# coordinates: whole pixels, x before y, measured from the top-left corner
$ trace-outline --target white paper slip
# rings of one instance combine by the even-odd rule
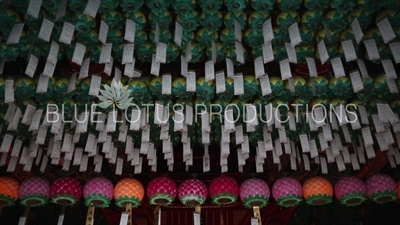
[[[85,14],[94,18],[95,18],[98,10],[101,3],[101,0],[88,0],[87,4],[85,8],[84,13]]]
[[[274,55],[273,51],[272,44],[273,43],[269,42],[264,44],[263,43],[262,48],[263,60],[264,64],[270,62],[274,60]]]
[[[321,64],[325,64],[325,62],[327,62],[329,58],[329,57],[324,40],[321,40],[318,44],[318,50],[319,56],[321,63]]]
[[[400,43],[398,42],[393,42],[389,44],[389,46],[391,50],[392,54],[396,64],[400,63]]]
[[[396,34],[395,34],[391,25],[388,19],[386,18],[384,19],[378,23],[377,24],[378,27],[380,31],[382,37],[386,45],[388,43],[395,38],[396,38]]]
[[[30,0],[29,3],[27,10],[27,14],[31,16],[36,19],[38,19],[38,18],[42,3],[42,0]]]
[[[181,75],[185,77],[186,77],[186,75],[188,71],[188,64],[185,57],[183,56],[181,56]]]
[[[135,39],[136,27],[136,23],[133,21],[129,19],[126,19],[125,29],[125,33],[124,38],[125,40],[131,43],[134,43]]]
[[[272,41],[274,38],[274,34],[273,32],[271,19],[268,19],[268,20],[264,22],[262,30],[263,30],[263,33],[264,43],[268,43]]]
[[[124,71],[124,75],[130,78],[133,78],[133,73],[135,64],[131,63],[127,63],[129,64],[125,64]]]
[[[90,59],[91,58],[89,58],[85,59],[82,63],[82,66],[81,66],[79,74],[78,79],[83,79],[87,77],[88,77],[89,73]]]
[[[359,59],[357,59],[357,63],[362,76],[362,78],[369,78],[369,75],[367,69],[363,60]]]
[[[67,5],[68,0],[60,0],[60,2],[59,2],[56,14],[55,21],[57,21],[61,19],[65,16]]]
[[[24,27],[24,23],[17,23],[16,25],[15,23],[9,35],[6,43],[7,45],[12,44],[18,44],[20,40],[20,37]]]
[[[381,62],[384,69],[386,78],[389,79],[397,79],[397,75],[393,64],[391,60],[382,60]]]
[[[103,45],[102,48],[100,55],[99,63],[102,64],[109,63],[111,59],[112,45],[112,43],[110,43]]]
[[[394,79],[390,79],[386,78],[386,82],[389,89],[390,93],[399,93],[399,91],[397,87],[396,80]]]
[[[183,29],[181,25],[176,21],[175,24],[174,38],[174,42],[176,45],[180,47],[182,44],[182,37]]]
[[[205,63],[205,80],[207,81],[211,81],[215,79],[215,73],[214,64],[213,60],[210,60]]]
[[[291,43],[290,43],[293,48],[302,42],[301,36],[300,33],[298,26],[298,24],[297,22],[293,24],[289,27],[289,34]]]
[[[359,44],[362,39],[364,35],[358,20],[356,17],[351,24],[351,26],[353,33],[355,37],[356,43]]]
[[[309,72],[310,77],[317,77],[318,75],[318,74],[315,61],[313,58],[309,58],[307,57],[306,59]]]
[[[364,145],[367,146],[365,147],[370,146],[374,144],[372,137],[371,132],[369,127],[364,127],[366,128],[362,128],[362,137],[363,135]]]
[[[152,55],[151,70],[150,72],[152,75],[159,76],[160,70],[160,61],[159,63],[156,59],[156,55],[154,54]]]
[[[282,80],[286,80],[292,77],[291,69],[290,66],[289,61],[290,60],[286,59],[284,60],[283,60],[279,62],[281,75]]]
[[[261,56],[257,57],[254,61],[254,65],[255,77],[258,78],[265,75],[265,71],[264,66],[263,58],[264,57]]]
[[[355,93],[356,93],[364,89],[363,83],[359,72],[357,71],[353,71],[355,72],[350,73],[350,77],[353,89]]]
[[[167,55],[166,56],[167,49],[167,45],[164,43],[159,42],[158,44],[157,42],[156,51],[156,61],[162,63],[166,63],[166,59]]]
[[[121,217],[119,225],[128,225],[129,213],[125,212],[124,211],[121,215]]]
[[[242,27],[240,23],[235,19],[234,20],[234,25],[235,37],[236,41],[241,42],[242,38]]]
[[[232,60],[228,58],[226,58],[226,65],[227,77],[233,77],[234,75],[234,66]]]
[[[9,103],[14,102],[14,80],[12,79],[6,79],[5,84],[5,94],[4,101],[5,103]]]
[[[75,25],[72,24],[67,22],[64,22],[61,34],[59,40],[61,42],[65,44],[70,45],[74,34],[75,29]]]
[[[211,49],[212,53],[212,60],[214,63],[214,65],[217,61],[216,46],[215,42],[213,41],[212,40],[212,45]]]
[[[195,92],[196,90],[196,75],[195,71],[189,71],[186,78],[186,91],[189,92]]]
[[[162,94],[165,95],[171,95],[171,89],[172,79],[171,74],[164,74],[162,77]]]
[[[95,75],[94,74],[91,78],[90,88],[89,91],[89,95],[97,97],[100,89],[101,83],[101,76]]]
[[[54,23],[46,19],[44,19],[41,26],[38,37],[43,40],[49,43],[50,39],[54,25]]]
[[[104,73],[109,76],[111,76],[112,71],[113,67],[114,59],[112,56],[110,59],[110,62],[105,64],[104,69]],[[115,78],[115,75],[114,76]]]
[[[58,218],[58,220],[57,225],[63,225],[64,219],[65,214],[64,216],[64,214],[60,214]]]
[[[48,61],[46,61],[44,70],[43,71],[43,75],[50,77],[52,77],[54,73],[56,65],[57,64],[54,64]]]
[[[270,83],[269,76],[267,75],[265,76],[263,76],[259,78],[259,82],[261,87],[262,95],[263,96],[268,95],[272,93],[272,91]]]
[[[343,65],[340,57],[336,58],[335,58],[331,60],[331,64],[334,71],[335,77],[337,78],[344,77],[345,75],[345,73]]]
[[[86,49],[86,48],[83,44],[79,43],[76,43],[72,59],[72,63],[73,62],[76,64],[81,66],[85,55]]]
[[[216,77],[216,91],[217,95],[218,93],[222,93],[226,91],[226,89],[225,76],[223,71],[219,72],[217,72]]]
[[[297,63],[297,57],[296,52],[294,47],[292,47],[292,45],[288,43],[285,43],[285,46],[288,58],[290,63],[298,64]]]
[[[51,46],[47,59],[47,61],[55,65],[57,63],[57,59],[59,50],[59,45],[53,41],[52,42]]]
[[[236,57],[236,61],[242,64],[246,63],[244,61],[244,54],[243,45],[241,43],[237,42],[235,42]]]
[[[244,90],[243,75],[241,74],[236,74],[234,77],[234,95],[242,95],[244,94]]]
[[[37,86],[36,93],[46,93],[48,88],[49,77],[48,76],[40,75],[39,78]]]
[[[38,64],[39,60],[36,56],[35,57],[32,53],[29,58],[28,64],[26,70],[25,69],[25,74],[31,78],[33,78],[34,75],[36,71]]]
[[[134,52],[134,44],[125,44],[124,47],[123,51],[122,64],[132,64],[134,59],[133,60]]]
[[[380,59],[380,55],[375,41],[374,39],[367,39],[369,40],[364,40],[364,44],[368,54],[369,60],[376,60]]]
[[[355,50],[352,40],[345,40],[347,41],[342,41],[341,43],[344,54],[347,62],[353,61],[357,59],[356,51]]]
[[[190,40],[187,44],[185,51],[185,58],[187,63],[189,63],[191,61],[192,57],[191,45],[191,41]]]

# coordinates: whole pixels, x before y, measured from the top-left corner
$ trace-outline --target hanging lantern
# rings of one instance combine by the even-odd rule
[[[50,196],[53,202],[57,204],[64,205],[73,205],[81,198],[82,194],[82,187],[78,180],[77,180],[73,178],[66,177],[64,178],[60,178],[55,181],[51,186],[50,191]]]
[[[346,28],[348,23],[347,22],[345,15],[345,14],[335,10],[332,10],[328,12],[325,17],[325,20],[330,30],[334,32],[331,33],[337,33],[341,31]]]
[[[350,80],[349,81],[348,77],[342,77],[338,78],[331,78],[330,82],[329,87],[331,91],[336,97],[341,98],[351,98],[353,92]]]
[[[129,205],[127,204],[131,204],[131,207],[138,208],[136,207],[140,206],[142,200],[144,196],[144,189],[142,184],[138,180],[131,178],[127,178],[120,180],[116,185],[114,191],[114,196],[116,203],[117,207],[123,207]]]
[[[232,49],[226,49],[226,58],[228,58],[232,60],[234,64],[235,65],[239,66],[243,64],[242,63],[237,61],[236,49],[234,48]],[[243,54],[244,62],[246,62],[248,52],[247,54],[247,52],[246,48],[243,48]]]
[[[203,46],[211,46],[212,44],[212,42],[217,43],[219,38],[218,33],[219,32],[207,30],[202,28],[203,29],[199,29],[196,36],[198,43]]]
[[[199,24],[199,15],[197,11],[193,10],[184,14],[178,14],[177,18],[177,22],[179,22],[183,29],[189,31],[195,31]]]
[[[354,20],[356,17],[359,22],[360,26],[363,30],[366,30],[369,26],[372,20],[371,21],[372,12],[367,10],[362,10],[358,8],[356,8],[356,9],[349,13],[348,16],[348,23],[351,24]],[[375,2],[380,2],[378,1],[372,0]]]
[[[312,11],[321,11],[329,6],[326,1],[327,0],[304,0],[304,4],[306,8]]]
[[[108,25],[110,30],[117,30],[121,29],[124,24],[122,22],[123,18],[120,12],[116,11],[110,11],[106,13],[104,13],[101,15],[101,19]]]
[[[240,187],[240,197],[246,208],[253,208],[253,212],[254,216],[258,219],[259,223],[257,224],[262,224],[261,221],[260,208],[262,208],[266,206],[270,197],[270,190],[268,184],[264,181],[260,179],[256,178],[251,178],[242,183]]]
[[[245,13],[243,12],[228,12],[227,14],[226,12],[224,19],[224,23],[226,27],[226,28],[230,29],[234,29],[235,27],[234,23],[235,19],[241,26],[241,29],[244,30],[246,26],[247,22],[247,17]]]
[[[251,5],[253,9],[258,11],[261,12],[268,12],[273,10],[274,9],[274,5],[276,1],[277,0],[251,0]]]
[[[146,42],[145,44],[141,45],[139,45],[136,49],[135,47],[135,52],[139,60],[140,60],[143,62],[151,62],[153,53],[155,52],[155,48],[153,44],[150,42]]]
[[[222,93],[217,93],[218,98],[222,101],[226,102],[230,102],[234,95],[234,84],[233,79],[229,77],[225,77],[225,83],[226,91]]]
[[[225,49],[224,45],[220,42],[216,43],[215,44],[216,62],[218,63],[225,59]],[[212,46],[207,46],[206,54],[208,59],[212,59]]]
[[[223,21],[222,18],[222,13],[218,11],[216,12],[211,12],[207,13],[203,11],[200,16],[200,23],[204,28],[205,29],[211,31],[217,31],[221,26]]]
[[[387,18],[390,23],[392,27],[392,28],[396,28],[400,26],[400,16],[398,12],[394,7],[393,9],[389,9],[379,12],[379,14],[377,16],[375,21],[377,25],[381,20]]]
[[[359,8],[363,11],[370,12],[368,13],[373,13],[379,10],[383,7],[384,4],[388,4],[387,3],[386,1],[382,1],[368,0],[357,0],[357,4]],[[394,8],[396,8],[395,6]]]
[[[267,12],[266,12],[255,11],[250,14],[249,19],[248,18],[250,28],[257,31],[262,31],[263,27],[263,25],[270,17],[269,13]]]
[[[282,29],[286,29],[290,27],[293,24],[297,22],[298,23],[300,18],[299,17],[298,13],[294,11],[295,12],[280,12],[277,17],[276,20],[277,25]]]
[[[159,31],[159,42],[167,44],[169,43],[172,37],[172,35],[170,31],[165,29],[166,30],[163,30]],[[156,31],[154,28],[150,33],[150,39],[154,45],[157,45],[155,37],[156,35]]]
[[[298,205],[302,200],[302,187],[300,183],[300,182],[293,178],[287,177],[283,178],[281,178],[277,180],[274,184],[272,188],[272,195],[279,205],[283,207],[292,207]]]
[[[295,47],[298,62],[305,64],[307,62],[306,58],[315,58],[315,50],[313,46],[312,45],[304,44],[300,44]]]
[[[192,92],[187,92],[186,89],[186,79],[181,77],[174,79],[172,83],[172,94],[177,98],[182,101],[184,101],[188,100],[192,98],[193,94]]]
[[[169,205],[173,202],[176,197],[177,193],[177,187],[175,183],[171,178],[165,177],[157,177],[159,178],[155,178],[150,181],[147,187],[147,194],[152,205]]]
[[[15,86],[14,93],[16,98],[20,100],[23,100],[32,98],[36,93],[36,87],[35,82],[31,79],[27,77],[22,77],[15,81],[14,86]]]
[[[221,33],[220,38],[224,46],[222,47],[227,48],[235,48],[235,34],[233,30],[225,28]]]
[[[0,216],[3,207],[8,207],[13,206],[18,199],[19,186],[19,182],[15,179],[10,177],[0,177],[0,204]]]
[[[212,12],[216,12],[220,9],[222,4],[222,0],[199,0],[198,3],[202,9],[202,11],[208,13]]]
[[[139,12],[143,4],[144,0],[138,0],[134,2],[130,0],[121,0],[120,3],[120,5],[122,9],[122,11],[127,12]]]
[[[50,185],[48,181],[42,178],[36,177],[32,178],[30,178],[22,182],[19,188],[19,197],[21,205],[25,206],[36,207],[45,205],[47,202],[49,197],[49,193]]]
[[[213,179],[210,184],[210,196],[212,199],[213,203],[220,205],[222,205],[234,203],[239,195],[239,186],[237,182],[232,178],[228,176],[223,175]]]
[[[378,174],[380,175],[374,175],[368,179],[367,178],[366,185],[367,196],[375,202],[378,203],[384,203],[388,202],[393,201],[397,198],[396,191],[396,183],[393,178],[387,175],[383,174]]]
[[[330,1],[330,7],[334,9],[340,13],[346,14],[353,11],[356,5],[356,2],[354,1],[340,0],[336,0],[334,1]]]
[[[172,18],[171,13],[167,10],[158,12],[154,11],[151,11],[148,18],[149,21],[152,29],[156,29],[156,25],[158,22],[159,28],[165,29],[169,28],[170,22],[171,24]]]
[[[194,9],[195,9],[196,5],[196,1],[194,0],[172,0],[172,5],[175,11],[180,14],[184,14],[189,12]]]
[[[110,180],[107,179],[103,177],[98,177],[90,180],[86,183],[84,187],[83,194],[85,199],[85,203],[87,206],[94,205],[101,208],[108,207],[112,198],[113,198],[113,189],[114,189],[113,185]]]
[[[302,1],[303,0],[277,0],[277,2],[279,9],[285,12],[290,12],[298,10],[300,8]]]
[[[352,176],[347,176],[349,177],[344,177],[339,180],[335,185],[334,189],[336,198],[343,204],[349,206],[354,206],[362,204],[366,199],[366,187],[364,183],[360,178]]]
[[[302,26],[309,29],[314,31],[322,28],[322,15],[323,15],[322,11],[307,11],[303,13],[301,17],[301,22]]]
[[[228,11],[236,12],[240,12],[244,10],[246,7],[246,0],[224,0],[225,4],[228,9]]]
[[[215,85],[213,80],[207,81],[206,82],[205,77],[199,77],[196,81],[196,95],[197,99],[206,100],[204,101],[209,101],[214,97],[215,93]]]
[[[304,183],[303,188],[303,195],[305,199],[307,204],[314,205],[324,205],[332,202],[333,190],[333,188],[330,182],[326,179],[322,177],[314,177],[309,179]]]
[[[168,8],[170,4],[170,0],[148,0],[150,1],[146,1],[147,6],[153,11],[151,12],[161,12],[168,9]]]
[[[204,46],[203,46],[199,44],[194,41],[192,41],[191,44],[191,49],[192,59],[191,57],[190,63],[195,63],[199,62],[202,57],[204,54]]]
[[[377,46],[385,44],[384,43],[384,41],[382,37],[378,28],[372,28],[368,30],[364,33],[364,38],[362,39],[366,40],[370,39],[374,39],[377,45]]]
[[[207,198],[208,194],[207,187],[203,182],[197,179],[191,179],[184,181],[179,187],[178,191],[178,195],[181,202],[185,205],[191,207],[199,206],[203,204]]]
[[[264,40],[263,36],[262,31],[258,31],[253,29],[247,29],[244,35],[245,42],[246,42],[248,46],[261,46],[264,44]]]
[[[96,23],[95,19],[87,15],[82,13],[83,14],[76,14],[74,17],[74,22],[76,30],[80,35],[86,34],[90,32],[94,28],[92,27],[96,27]]]

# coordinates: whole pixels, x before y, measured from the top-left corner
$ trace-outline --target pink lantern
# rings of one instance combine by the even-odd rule
[[[49,198],[50,183],[46,180],[44,178],[34,177],[35,178],[30,178],[22,182],[19,189],[19,197],[21,205],[25,206],[36,207],[42,206],[46,204]]]
[[[302,192],[303,192],[301,183],[297,180],[293,178],[288,177],[284,177],[279,179],[273,184],[272,191],[273,198],[277,201],[278,205],[282,206],[283,207],[292,207],[298,205],[302,200]]]
[[[51,186],[50,191],[50,195],[54,203],[62,205],[72,205],[74,204],[81,198],[82,194],[82,187],[79,181],[76,179],[68,177],[64,177],[66,178],[60,178],[55,181]]]
[[[176,184],[171,178],[165,177],[157,177],[159,178],[155,178],[150,181],[147,187],[147,194],[152,205],[168,205],[172,203],[176,197],[177,193],[177,188]]]
[[[270,190],[268,184],[264,181],[260,179],[256,178],[252,178],[243,182],[240,187],[240,197],[246,208],[258,207],[261,208],[266,206],[270,197]]]
[[[94,205],[97,207],[103,208],[104,207],[108,207],[113,197],[114,192],[113,189],[114,189],[113,185],[109,179],[102,177],[98,177],[92,179],[84,185],[83,195],[85,199],[85,203],[88,207],[90,205]]]
[[[234,203],[237,199],[239,195],[240,189],[238,183],[232,178],[228,176],[223,175],[216,178],[214,178],[210,184],[210,196],[212,199],[213,203],[220,205]]]
[[[384,203],[388,202],[393,201],[397,198],[396,191],[396,183],[393,178],[387,175],[383,174],[378,174],[380,175],[374,175],[367,180],[366,182],[367,196],[377,203]]]
[[[366,199],[366,187],[364,183],[360,178],[352,176],[347,176],[349,177],[344,177],[342,178],[335,184],[334,189],[335,195],[338,200],[343,204],[349,206],[356,206],[362,204]]]
[[[201,181],[197,179],[190,179],[185,181],[179,186],[178,193],[179,198],[182,203],[187,206],[192,207],[198,206],[204,203],[206,200],[208,196],[207,186]]]

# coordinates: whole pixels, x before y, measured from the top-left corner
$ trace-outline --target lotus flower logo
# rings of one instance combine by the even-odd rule
[[[103,87],[105,88],[100,90],[100,94],[98,97],[100,101],[101,102],[97,105],[100,107],[104,109],[105,109],[111,106],[116,107],[122,110],[124,110],[130,106],[133,99],[134,98],[129,98],[131,91],[132,90],[128,90],[128,85],[124,86],[123,85],[120,81],[116,82],[113,78],[111,86],[104,84]]]

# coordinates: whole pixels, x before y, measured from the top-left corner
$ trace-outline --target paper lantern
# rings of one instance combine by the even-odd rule
[[[18,199],[19,186],[19,182],[15,179],[10,177],[0,177],[0,201],[4,204],[2,205],[6,207],[13,206]]]
[[[203,12],[209,13],[212,12],[216,12],[220,9],[222,4],[222,0],[199,0],[198,3],[200,6]]]
[[[153,44],[149,42],[146,42],[146,43],[137,47],[137,49],[135,46],[135,52],[137,55],[138,59],[142,61],[143,62],[151,62],[153,53],[155,53],[155,48]]]
[[[99,11],[97,12],[102,14],[110,12],[117,8],[118,4],[119,1],[115,0],[102,0],[98,10]]]
[[[147,6],[153,11],[151,12],[161,12],[168,9],[169,6],[171,1],[169,0],[148,0],[150,1],[146,1]]]
[[[155,178],[150,181],[147,187],[147,194],[152,205],[169,205],[175,200],[177,193],[177,188],[176,184],[171,178],[165,177],[157,177],[159,178]]]
[[[348,77],[341,77],[339,78],[331,78],[329,87],[330,87],[331,92],[337,97],[340,98],[349,98],[352,96],[353,92],[352,88],[351,83]]]
[[[307,204],[314,205],[324,205],[329,203],[332,202],[333,190],[333,188],[330,182],[326,179],[322,177],[314,177],[309,179],[304,183],[303,188],[303,195],[305,199]]]
[[[169,43],[172,37],[171,32],[168,30],[161,30],[163,31],[159,31],[159,42],[167,44]],[[155,37],[156,36],[155,33],[156,33],[155,29],[152,29],[150,35],[150,39],[155,46],[157,45]]]
[[[143,12],[139,11],[135,11],[137,12],[128,12],[124,14],[124,16],[125,18],[133,21],[136,25],[136,32],[143,30],[146,25],[146,21],[147,21],[146,17]],[[135,38],[136,40],[136,35]]]
[[[307,28],[310,30],[317,30],[322,28],[322,11],[306,11],[302,14],[301,19],[301,24],[302,26]]]
[[[234,30],[225,28],[221,33],[220,38],[224,46],[222,47],[227,48],[235,48],[235,35]]]
[[[174,78],[172,85],[172,94],[177,98],[182,101],[189,100],[193,95],[194,94],[190,92],[186,92],[186,79],[181,77],[180,77],[175,79]]]
[[[226,12],[224,19],[224,23],[226,27],[226,28],[230,29],[234,29],[235,25],[234,24],[235,19],[240,25],[242,30],[244,30],[246,26],[247,22],[247,17],[245,13],[243,12],[228,12],[227,14]]]
[[[243,182],[240,187],[240,197],[246,208],[251,208],[255,206],[262,208],[266,206],[270,197],[270,190],[268,184],[264,181],[260,179],[256,178],[252,178]]]
[[[250,28],[257,31],[261,31],[262,32],[264,22],[271,18],[268,12],[263,12],[255,11],[251,13],[248,19],[249,24]]]
[[[104,13],[101,15],[101,19],[109,26],[109,29],[114,30],[116,30],[121,29],[124,24],[122,22],[123,18],[120,12],[116,11],[110,11],[106,13]]]
[[[102,208],[108,207],[113,197],[114,187],[110,180],[106,178],[102,177],[96,177],[98,178],[93,178],[86,183],[84,187],[83,194],[85,201],[86,206],[94,205],[94,206]]]
[[[277,25],[282,29],[286,29],[290,27],[293,24],[297,22],[298,23],[300,19],[298,13],[296,12],[280,12],[277,17],[276,20]]]
[[[133,97],[134,100],[142,100],[148,96],[150,94],[147,86],[145,82],[146,81],[144,81],[140,79],[133,79],[129,81],[128,88],[131,92],[130,97]]]
[[[196,95],[197,99],[206,100],[204,101],[209,101],[214,97],[215,91],[215,85],[213,80],[207,81],[206,82],[205,77],[198,77],[196,81]]]
[[[139,12],[143,4],[144,0],[138,0],[134,2],[130,0],[121,0],[119,4],[122,9],[122,11],[127,12]]]
[[[207,186],[201,181],[197,179],[191,179],[184,181],[179,187],[178,192],[178,196],[181,202],[185,205],[191,207],[193,207],[201,205],[204,203],[208,196]]]
[[[223,21],[222,18],[222,13],[218,11],[216,12],[209,12],[207,13],[203,11],[200,16],[200,23],[204,28],[204,29],[212,31],[217,31],[221,26]]]
[[[32,178],[30,178],[24,181],[20,184],[19,190],[19,194],[20,204],[24,206],[37,207],[42,206],[46,204],[49,198],[49,195],[50,185],[48,181],[42,178],[36,177]]]
[[[336,1],[330,1],[330,7],[334,9],[340,13],[346,14],[354,10],[355,6],[356,6],[356,2],[354,1],[338,0],[334,0]]]
[[[230,204],[235,202],[238,198],[240,189],[238,183],[232,178],[228,176],[223,175],[213,179],[210,184],[210,196],[212,199],[213,203],[220,205]]]
[[[169,24],[171,23],[172,19],[170,12],[167,10],[158,12],[154,11],[150,11],[152,12],[150,13],[148,19],[152,28],[152,29],[156,29],[156,25],[158,22],[159,27],[165,29],[169,28]]]
[[[76,13],[76,14],[80,14],[83,13],[86,6],[87,2],[83,2],[80,0],[72,0],[68,1],[68,6],[69,10]]]
[[[191,10],[191,11],[184,14],[178,14],[177,18],[177,22],[179,22],[183,29],[189,31],[195,31],[199,24],[199,19],[200,17],[197,11],[193,10]]]
[[[273,10],[274,8],[275,0],[250,0],[252,8],[260,12],[268,12]]]
[[[349,13],[348,16],[348,23],[351,24],[354,20],[356,17],[359,22],[360,26],[363,30],[366,30],[369,26],[371,24],[372,18],[371,20],[372,13],[371,11],[363,10],[356,8],[356,9]],[[380,1],[376,1],[374,0],[374,2],[378,2]]]
[[[367,196],[373,201],[377,203],[384,203],[396,200],[397,196],[396,192],[397,190],[396,183],[393,178],[387,175],[383,174],[377,174],[379,175],[374,175],[366,180],[366,188]]]
[[[126,203],[131,203],[133,208],[135,208],[141,205],[140,204],[144,196],[144,189],[142,184],[138,180],[131,178],[127,178],[120,180],[116,185],[114,191],[114,196],[116,203],[117,207],[125,207]]]
[[[172,5],[175,11],[179,14],[184,14],[189,12],[195,8],[196,6],[196,1],[194,0],[172,0]]]
[[[247,29],[244,35],[245,42],[246,42],[248,46],[253,46],[251,47],[258,46],[262,46],[263,43],[264,45],[264,40],[263,36],[262,31],[258,31],[253,29]]]
[[[218,62],[218,63],[224,60],[225,60],[225,49],[224,45],[220,42],[216,43],[215,44],[216,62]],[[208,59],[212,59],[212,46],[207,46],[207,49],[206,54]]]
[[[228,9],[228,11],[236,12],[240,12],[244,10],[246,7],[246,0],[224,0],[225,4]]]
[[[338,200],[343,204],[349,206],[354,206],[362,204],[366,199],[366,187],[364,183],[360,178],[352,176],[347,176],[349,177],[344,177],[340,179],[339,180],[335,185],[334,188],[335,195]]]
[[[51,185],[50,190],[50,196],[53,202],[57,204],[64,205],[73,205],[81,198],[82,194],[82,187],[79,181],[76,179],[68,177],[64,177],[66,178],[59,178]]]
[[[75,28],[78,33],[80,35],[89,33],[93,29],[91,28],[96,27],[96,23],[95,19],[85,14],[79,14],[79,13],[75,15],[74,20]]]
[[[197,38],[198,43],[203,46],[211,46],[212,44],[212,42],[217,43],[218,41],[219,35],[218,37],[218,32],[214,31],[212,31],[204,29],[199,29],[196,36]]]
[[[298,205],[302,200],[302,187],[300,183],[300,182],[293,178],[287,177],[283,178],[281,178],[276,181],[273,185],[272,190],[272,195],[279,205],[283,207],[292,207]]]
[[[190,63],[195,63],[199,62],[202,57],[204,54],[204,46],[201,45],[193,41],[191,43],[191,49],[192,59],[191,57]],[[186,55],[185,57],[187,58]]]
[[[28,99],[33,97],[36,93],[36,87],[35,82],[31,79],[27,77],[22,77],[18,79],[17,79],[14,84],[15,88],[14,89],[14,94],[17,99],[22,100]]]
[[[300,8],[302,1],[303,0],[277,0],[278,8],[285,12],[290,12],[295,11]]]
[[[174,44],[176,43],[169,42],[167,46],[167,57],[166,59],[167,63],[171,63],[175,61],[178,57],[180,52],[179,48]]]
[[[286,50],[284,46],[285,44],[290,42],[289,34],[286,28],[274,27],[273,30],[274,35],[273,46],[283,46],[281,47],[273,47],[274,51],[280,52],[284,51],[287,58]]]
[[[347,20],[344,13],[339,12],[339,11],[332,10],[328,12],[325,17],[325,20],[330,30],[335,32],[339,32],[346,28],[348,24]]]
[[[307,63],[306,57],[307,58],[314,58],[315,56],[315,50],[313,46],[311,45],[304,44],[300,44],[295,47],[295,49],[297,57],[297,61],[301,63]]]

